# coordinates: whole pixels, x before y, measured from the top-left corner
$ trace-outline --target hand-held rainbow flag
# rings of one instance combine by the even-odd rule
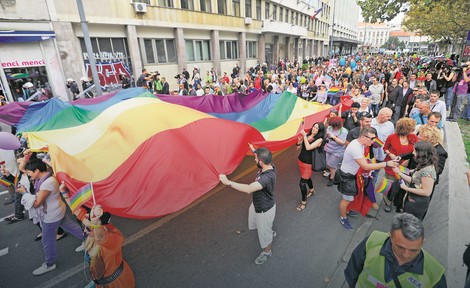
[[[305,117],[302,117],[302,120],[300,124],[299,130],[297,132],[298,135],[302,130],[306,129],[305,128]]]
[[[3,178],[0,178],[0,184],[1,184],[8,187],[9,186],[13,185],[13,183]]]
[[[85,185],[78,190],[76,192],[71,198],[70,201],[70,207],[73,213],[78,207],[79,207],[85,203],[92,198],[93,198],[94,203],[95,205],[95,200],[93,191],[93,187],[92,182],[89,182],[89,183]]]
[[[376,146],[377,146],[381,148],[384,146],[384,142],[382,141],[377,137],[375,137],[373,141],[374,144],[375,142]]]
[[[400,164],[399,168],[401,172],[407,175],[411,174],[410,173],[410,169],[401,165]]]
[[[379,193],[383,193],[383,195],[387,195],[392,185],[393,181],[390,180],[385,178],[382,178],[382,180],[376,188],[376,192]]]

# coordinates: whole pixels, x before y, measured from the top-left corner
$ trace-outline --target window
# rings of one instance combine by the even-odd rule
[[[253,59],[257,58],[257,52],[258,46],[256,41],[247,41],[246,44],[246,58]]]
[[[252,0],[245,0],[245,17],[251,18],[252,16]]]
[[[210,0],[200,0],[200,8],[202,12],[207,12],[211,13],[211,4]]]
[[[154,56],[152,40],[150,39],[144,39],[144,46],[146,58],[146,63],[155,63],[155,60]]]
[[[208,40],[186,40],[186,52],[188,57],[188,61],[207,61],[211,60],[210,47],[210,41]]]
[[[273,20],[277,20],[277,5],[273,5],[272,18]]]
[[[145,60],[145,64],[162,63],[176,63],[176,50],[175,43],[173,39],[143,39],[144,49],[145,49],[144,54],[146,56]]]
[[[194,10],[193,0],[181,0],[181,9],[190,10]]]
[[[218,15],[219,14],[223,14],[225,15],[227,11],[226,10],[226,0],[217,0]]]
[[[221,60],[238,59],[238,41],[220,41],[220,56]]]
[[[256,18],[257,20],[261,20],[261,0],[256,0]]]
[[[232,10],[233,16],[235,16],[239,17],[240,15],[240,0],[232,0],[232,6],[233,12]]]
[[[270,5],[267,1],[265,4],[265,15],[264,19],[269,19],[270,17]]]
[[[286,8],[285,13],[285,22],[288,23],[289,23],[289,9]]]
[[[279,9],[279,21],[282,22],[283,22],[284,12],[283,8],[281,6]]]
[[[158,0],[158,6],[165,7],[173,8],[174,7],[173,2],[173,0]]]

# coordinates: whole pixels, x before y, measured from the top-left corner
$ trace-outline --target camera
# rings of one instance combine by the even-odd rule
[[[179,79],[180,78],[180,74],[176,74],[178,75],[174,76],[175,79]]]

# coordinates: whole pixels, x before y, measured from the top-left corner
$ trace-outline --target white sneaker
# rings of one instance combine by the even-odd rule
[[[56,265],[54,264],[48,267],[46,263],[43,263],[40,267],[33,271],[33,275],[38,276],[44,274],[53,270],[56,268]]]
[[[83,251],[85,247],[85,243],[83,241],[80,246],[78,246],[75,250],[75,252],[82,252]]]

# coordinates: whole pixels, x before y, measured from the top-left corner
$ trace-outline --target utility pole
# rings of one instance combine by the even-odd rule
[[[331,29],[330,42],[331,58],[334,58],[334,54],[333,39],[334,32],[335,10],[336,6],[335,4],[336,0],[333,0],[333,5],[332,10],[333,8],[332,20]]]
[[[80,18],[81,25],[83,32],[86,49],[90,65],[90,68],[92,72],[93,82],[95,85],[95,91],[97,96],[101,96],[102,92],[96,67],[96,63],[93,51],[90,37],[84,11],[82,0],[76,0],[77,5]]]

